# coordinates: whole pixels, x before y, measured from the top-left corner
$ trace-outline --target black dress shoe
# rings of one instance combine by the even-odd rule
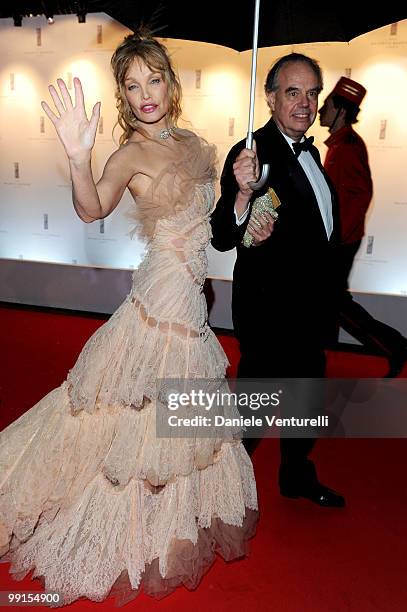
[[[391,354],[388,358],[389,366],[389,370],[385,377],[386,378],[391,378],[399,376],[405,365],[407,361],[407,347],[404,348]]]
[[[345,507],[345,499],[341,494],[323,485],[319,482],[313,462],[308,459],[300,463],[294,464],[281,464],[279,472],[279,485],[281,495],[286,497],[293,498],[303,497],[323,507]]]
[[[323,507],[345,507],[345,498],[337,492],[319,483],[316,485],[308,488],[306,487],[302,487],[296,490],[291,488],[287,489],[283,488],[280,489],[281,495],[290,498],[296,498],[303,497]]]

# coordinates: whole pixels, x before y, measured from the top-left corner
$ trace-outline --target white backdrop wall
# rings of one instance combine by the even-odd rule
[[[79,220],[72,208],[68,167],[62,148],[48,119],[40,106],[40,100],[48,98],[47,84],[62,76],[71,88],[74,75],[82,78],[88,109],[98,100],[102,100],[102,112],[93,161],[95,176],[99,177],[105,161],[116,147],[111,134],[116,121],[113,81],[109,63],[113,50],[128,31],[104,14],[91,14],[85,24],[78,24],[76,16],[57,16],[52,26],[47,25],[44,17],[24,19],[22,28],[15,28],[11,19],[0,20],[0,259],[21,260],[129,270],[139,264],[145,247],[141,242],[128,236],[130,226],[125,214],[132,201],[127,193],[113,215],[102,221],[86,225]],[[359,37],[350,43],[320,43],[261,49],[259,53],[255,124],[260,127],[269,117],[263,94],[264,78],[271,63],[278,57],[293,50],[305,53],[319,60],[324,72],[325,87],[320,102],[343,73],[363,83],[368,89],[357,128],[368,146],[375,191],[368,217],[367,230],[350,281],[354,291],[399,296],[407,296],[407,242],[405,237],[407,224],[407,116],[405,110],[407,95],[407,20]],[[169,39],[165,41],[172,55],[183,86],[184,126],[192,128],[218,147],[220,169],[229,148],[246,134],[249,83],[250,52],[239,53],[221,46]],[[209,247],[210,277],[217,279],[230,279],[234,260],[234,252],[218,254]],[[323,158],[326,148],[323,143],[329,133],[317,123],[311,129]]]

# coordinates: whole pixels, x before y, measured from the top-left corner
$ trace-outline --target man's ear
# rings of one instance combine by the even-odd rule
[[[267,104],[272,112],[275,110],[275,92],[271,91],[266,93],[266,98]]]

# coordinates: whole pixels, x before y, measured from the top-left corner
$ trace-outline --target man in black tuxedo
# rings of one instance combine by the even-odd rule
[[[273,115],[267,124],[254,133],[256,151],[247,150],[243,141],[234,146],[227,157],[221,179],[221,197],[211,218],[214,248],[222,252],[237,247],[237,257],[233,278],[232,312],[235,332],[240,344],[241,357],[238,369],[238,378],[322,378],[325,374],[325,346],[335,339],[337,298],[342,288],[336,286],[335,254],[339,233],[339,219],[334,191],[323,169],[317,149],[304,135],[316,118],[319,92],[322,88],[322,74],[317,62],[304,55],[293,53],[278,60],[269,72],[265,85],[266,99]],[[307,457],[315,443],[315,438],[280,438],[281,462],[279,472],[280,494],[290,497],[305,497],[322,506],[342,506],[346,503],[343,497],[319,482],[313,462]],[[254,200],[265,193],[269,187],[273,188],[281,203],[276,221],[269,215],[250,214]],[[248,184],[259,175],[259,163],[270,163],[270,172],[266,185],[259,191],[253,191]],[[254,240],[250,249],[242,245],[242,238],[247,228]],[[244,443],[249,452],[254,450],[254,439],[245,439]]]

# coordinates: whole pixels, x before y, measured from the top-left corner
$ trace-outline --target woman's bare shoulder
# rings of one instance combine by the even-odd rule
[[[133,169],[135,173],[138,171],[142,171],[150,147],[146,140],[138,140],[134,139],[128,141],[113,152],[109,158],[108,163],[115,166],[120,165]]]
[[[132,157],[140,153],[144,153],[149,147],[149,143],[148,139],[141,137],[133,137],[128,140],[125,144],[121,145],[117,151],[123,156],[128,157],[126,156]]]

